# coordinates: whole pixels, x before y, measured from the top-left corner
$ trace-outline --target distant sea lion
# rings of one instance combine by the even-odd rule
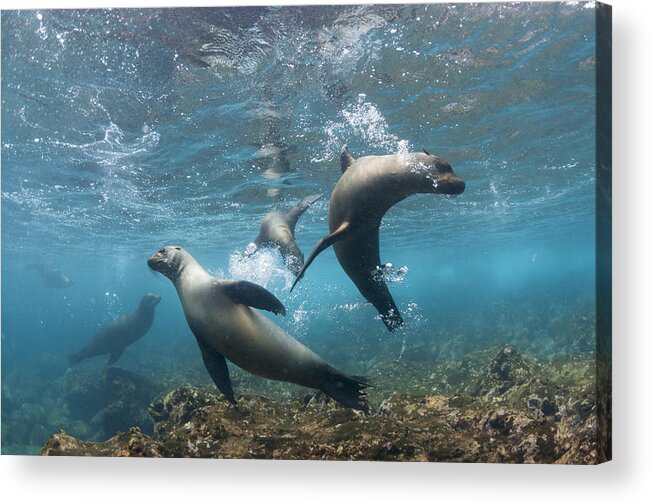
[[[262,177],[268,179],[277,179],[292,171],[290,165],[287,155],[291,148],[285,144],[281,132],[283,130],[282,117],[274,113],[272,104],[272,108],[265,111],[267,115],[271,112],[271,116],[266,116],[265,121],[267,126],[267,130],[265,134],[261,145],[259,145],[253,157],[262,165],[263,170]]]
[[[120,358],[126,347],[134,343],[144,336],[151,327],[154,319],[155,306],[160,302],[161,296],[149,293],[141,299],[138,309],[132,313],[110,322],[94,335],[89,343],[78,352],[69,356],[69,362],[71,366],[84,359],[102,355],[109,354],[108,366],[112,365]]]
[[[368,412],[364,391],[368,384],[363,377],[345,375],[329,365],[317,355],[295,339],[254,308],[261,309],[284,315],[286,311],[282,303],[271,293],[259,285],[246,281],[220,280],[210,275],[188,252],[177,246],[165,246],[147,260],[151,269],[162,273],[172,281],[177,291],[189,326],[196,338],[206,367],[214,383],[231,403],[236,403],[231,383],[226,359],[249,372],[269,379],[289,382],[321,390],[344,406]]]
[[[414,193],[459,194],[465,190],[465,182],[454,174],[449,164],[426,152],[379,156],[366,156],[355,160],[345,147],[340,157],[342,174],[332,193],[329,206],[329,234],[319,241],[305,263],[294,282],[293,289],[317,255],[332,244],[339,262],[366,300],[373,304],[389,331],[393,331],[403,325],[403,320],[382,277],[375,274],[382,265],[379,254],[379,229],[383,215],[394,205]]]
[[[43,285],[49,288],[64,288],[72,285],[76,282],[63,274],[59,269],[49,267],[43,264],[29,264],[26,268],[35,270],[39,276]]]
[[[254,157],[260,161],[264,168],[262,173],[262,177],[268,179],[277,179],[291,171],[290,165],[287,156],[287,146],[272,143],[268,143],[260,146],[256,152]]]
[[[296,225],[299,218],[307,208],[324,195],[323,193],[308,196],[301,201],[298,205],[287,211],[274,211],[267,213],[261,222],[259,234],[251,244],[247,247],[246,254],[251,255],[260,248],[265,247],[274,247],[278,248],[282,256],[287,267],[294,275],[298,275],[303,265],[304,257],[302,252],[296,243],[294,235]]]

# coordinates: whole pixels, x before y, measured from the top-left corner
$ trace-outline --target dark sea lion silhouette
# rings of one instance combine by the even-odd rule
[[[176,288],[187,322],[197,341],[206,367],[216,386],[232,404],[236,402],[231,383],[226,359],[249,372],[265,378],[293,383],[318,389],[345,406],[368,412],[364,390],[368,385],[365,378],[346,375],[329,365],[315,353],[296,340],[254,308],[270,311],[284,316],[286,312],[282,303],[271,293],[259,285],[246,281],[220,280],[210,275],[187,251],[175,246],[165,246],[147,260],[151,269],[162,273],[170,279]]]
[[[342,174],[332,193],[329,206],[329,234],[319,241],[305,263],[294,282],[292,290],[318,254],[332,245],[339,262],[365,299],[374,305],[387,328],[392,332],[404,324],[403,320],[383,278],[376,273],[382,267],[379,254],[379,229],[383,215],[394,205],[409,196],[418,193],[429,193],[454,195],[462,193],[466,187],[464,181],[454,174],[449,164],[428,152],[378,156],[366,156],[355,160],[345,147],[340,158]]]
[[[109,354],[108,366],[112,365],[120,358],[126,347],[134,343],[144,336],[151,327],[153,323],[155,308],[160,301],[161,297],[150,293],[142,297],[137,311],[110,322],[101,329],[92,337],[91,341],[78,352],[69,356],[69,364],[73,365],[84,359],[102,355]]]
[[[262,173],[262,177],[268,179],[277,179],[291,171],[290,164],[287,155],[288,149],[286,146],[273,143],[267,143],[259,146],[254,156],[262,165],[264,169]]]
[[[259,163],[263,169],[261,176],[264,178],[273,180],[279,178],[292,171],[289,160],[287,156],[291,149],[285,142],[281,133],[284,127],[282,117],[274,117],[265,118],[267,129],[263,139],[262,144],[258,145],[254,157]],[[270,106],[273,110],[273,105]]]
[[[260,248],[267,247],[273,247],[278,248],[288,269],[296,276],[304,264],[304,255],[296,243],[294,234],[296,225],[301,215],[315,202],[324,195],[322,193],[308,196],[297,205],[287,211],[274,211],[267,213],[261,222],[259,234],[246,250],[246,255],[251,255]]]
[[[74,281],[65,275],[58,269],[49,267],[43,264],[30,264],[26,266],[29,269],[33,269],[39,276],[43,285],[49,288],[65,288],[74,285]]]

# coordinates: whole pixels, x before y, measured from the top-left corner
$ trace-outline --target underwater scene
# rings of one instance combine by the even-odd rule
[[[609,364],[597,353],[597,57],[597,6],[594,2],[514,3],[2,11],[2,84],[2,454],[595,464],[609,459],[608,400],[598,393],[598,377],[609,375]]]

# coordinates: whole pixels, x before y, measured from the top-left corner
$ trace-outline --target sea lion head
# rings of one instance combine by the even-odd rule
[[[161,301],[161,296],[152,293],[148,293],[142,297],[140,304],[140,309],[152,309]]]
[[[149,258],[147,262],[149,268],[156,272],[160,272],[171,280],[174,281],[179,275],[185,265],[191,257],[187,252],[180,247],[176,246],[164,246]]]
[[[410,163],[410,169],[421,174],[426,180],[425,185],[430,186],[431,190],[426,191],[439,194],[457,195],[463,193],[465,189],[465,182],[453,172],[452,168],[449,163],[425,151],[416,155],[415,162]]]

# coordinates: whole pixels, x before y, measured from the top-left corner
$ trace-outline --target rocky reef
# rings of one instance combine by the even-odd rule
[[[95,439],[105,439],[120,431],[125,431],[134,426],[149,434],[153,433],[153,423],[147,412],[147,407],[150,402],[161,391],[161,387],[145,376],[117,367],[107,367],[98,373],[90,368],[69,369],[65,377],[63,393],[63,400],[69,414],[74,419],[87,423]]]
[[[130,427],[136,426],[146,433],[153,434],[153,423],[148,411],[149,403],[165,389],[159,384],[145,376],[116,367],[103,368],[99,371],[90,365],[64,370],[58,369],[46,378],[31,376],[26,372],[15,373],[2,380],[2,454],[35,454],[54,430],[63,429],[83,440],[105,440],[121,431],[128,431]],[[59,373],[63,376],[51,377]]]
[[[256,379],[236,372],[234,378],[242,393],[236,406],[229,405],[212,387],[181,386],[150,403],[149,410],[153,424],[153,434],[149,435],[134,427],[103,442],[81,442],[63,431],[50,437],[40,453],[47,455],[70,455],[350,460],[490,462],[595,464],[604,461],[603,438],[597,414],[595,356],[567,357],[541,362],[521,354],[510,345],[472,353],[461,359],[438,364],[406,361],[378,363],[368,374],[375,387],[368,392],[372,415],[343,408],[322,394],[290,385]]]

